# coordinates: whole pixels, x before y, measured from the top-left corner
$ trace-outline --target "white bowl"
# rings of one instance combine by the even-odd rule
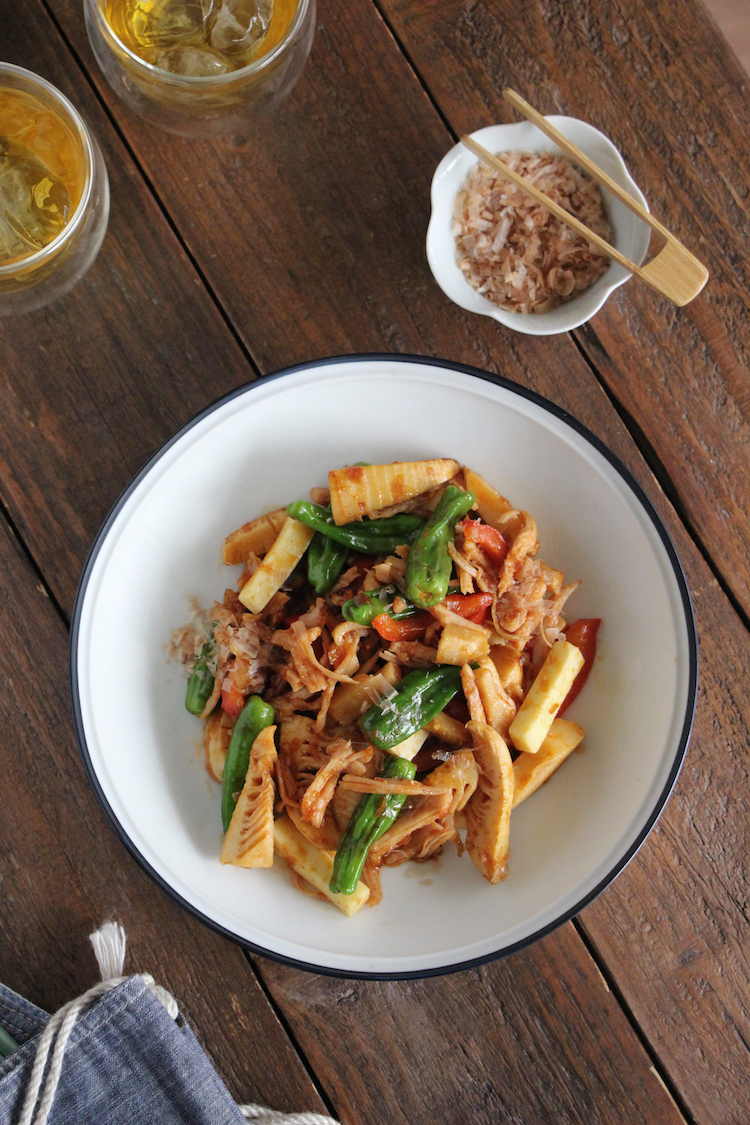
[[[688,591],[671,543],[658,518],[627,472],[594,437],[557,407],[506,381],[479,371],[429,359],[379,356],[324,360],[243,387],[207,409],[158,452],[115,505],[87,561],[74,613],[71,662],[76,725],[87,769],[113,825],[136,858],[170,894],[207,923],[264,955],[334,974],[393,977],[423,975],[476,964],[523,946],[571,917],[608,884],[634,854],[655,822],[677,776],[689,735],[696,690],[696,641]],[[252,871],[220,866],[221,828],[219,788],[204,771],[200,723],[184,710],[185,675],[165,652],[172,630],[189,618],[191,596],[207,606],[238,578],[238,570],[222,566],[220,548],[225,535],[248,519],[325,485],[329,468],[361,460],[383,462],[450,455],[474,468],[538,520],[542,559],[585,583],[571,600],[569,618],[599,616],[603,619],[596,666],[569,715],[586,728],[585,752],[575,754],[545,786],[512,814],[509,874],[503,883],[490,887],[465,856],[385,870],[383,902],[350,918],[294,889],[284,863]]]
[[[499,307],[472,288],[457,265],[455,240],[451,230],[453,202],[468,173],[477,163],[477,157],[460,143],[447,153],[436,169],[431,188],[432,211],[426,239],[427,258],[434,277],[446,295],[457,304],[469,311],[492,317],[504,325],[526,334],[547,335],[569,331],[591,318],[602,306],[612,292],[632,276],[624,267],[613,261],[594,285],[570,301],[546,313],[521,314]],[[617,183],[648,210],[647,202],[630,175],[618,150],[606,136],[586,122],[563,116],[548,116],[547,120],[575,144]],[[470,135],[491,153],[516,150],[561,152],[559,148],[534,125],[526,121],[485,127]],[[612,230],[614,246],[638,266],[647,254],[650,235],[648,227],[608,191],[602,188],[605,205]]]

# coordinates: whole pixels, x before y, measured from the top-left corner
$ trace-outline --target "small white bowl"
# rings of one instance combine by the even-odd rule
[[[602,306],[612,292],[633,276],[619,264],[611,262],[602,277],[586,291],[550,312],[523,314],[498,307],[471,287],[457,265],[455,240],[451,229],[453,202],[468,173],[478,163],[475,155],[459,143],[447,153],[436,169],[431,188],[432,212],[426,240],[427,258],[434,277],[446,295],[457,304],[467,310],[492,317],[504,325],[526,334],[549,335],[569,331],[590,319]],[[547,120],[575,144],[615,181],[648,210],[646,199],[630,175],[619,151],[607,137],[588,123],[571,117],[549,116]],[[561,152],[559,148],[531,123],[527,121],[486,127],[470,135],[491,153],[516,150]],[[646,225],[606,190],[601,188],[612,230],[614,246],[639,266],[647,254],[650,233]]]

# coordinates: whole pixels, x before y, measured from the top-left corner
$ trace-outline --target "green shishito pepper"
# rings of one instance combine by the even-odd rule
[[[329,885],[331,892],[348,895],[354,892],[370,848],[385,832],[395,820],[406,799],[404,794],[366,794],[361,798],[354,811],[340,842],[334,858],[333,872]],[[416,772],[415,764],[403,758],[391,757],[380,776],[386,778],[414,779]]]
[[[260,696],[253,696],[248,698],[233,730],[224,767],[222,781],[222,818],[224,831],[227,832],[235,806],[235,794],[243,789],[249,764],[251,748],[260,731],[275,722],[275,713],[273,707],[265,703]]]
[[[317,530],[307,549],[307,569],[308,579],[316,594],[322,595],[328,592],[341,574],[351,549]],[[330,505],[324,511],[329,519],[331,515]]]
[[[215,678],[214,672],[210,669],[210,662],[214,654],[215,644],[214,646],[213,634],[210,639],[204,643],[189,678],[186,692],[185,703],[186,708],[191,714],[200,717],[213,691]]]
[[[388,585],[369,591],[363,591],[358,595],[345,602],[342,607],[342,615],[347,620],[362,625],[370,626],[378,615],[385,613],[395,620],[399,620],[412,616],[418,612],[417,607],[411,605],[406,597],[393,585]],[[400,597],[405,603],[405,609],[397,613],[392,609],[395,597]]]
[[[452,562],[448,548],[454,537],[456,522],[465,515],[475,502],[474,494],[449,484],[444,491],[437,506],[410,549],[406,572],[406,588],[408,596],[417,606],[428,608],[441,602],[446,596],[452,571]]]
[[[461,685],[461,669],[457,666],[441,666],[436,668],[415,670],[403,677],[396,689],[397,694],[387,701],[371,706],[359,720],[360,728],[367,739],[380,749],[390,749],[426,725],[444,708],[457,693]]]
[[[399,514],[381,519],[357,521],[337,526],[324,507],[305,501],[296,501],[287,506],[287,514],[298,521],[302,522],[348,548],[367,555],[392,554],[398,546],[411,543],[423,528],[425,522],[421,517],[407,513]]]

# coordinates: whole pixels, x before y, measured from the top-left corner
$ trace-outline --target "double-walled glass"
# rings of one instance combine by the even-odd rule
[[[86,24],[90,41],[99,65],[112,88],[136,113],[170,132],[189,137],[210,137],[241,129],[261,113],[274,107],[286,97],[300,76],[311,49],[315,25],[315,0],[300,0],[283,37],[265,53],[247,65],[226,73],[208,76],[191,76],[173,73],[147,62],[127,46],[112,28],[105,15],[105,0],[84,0]]]
[[[19,161],[27,165],[39,155],[15,138],[14,129],[18,124],[19,106],[26,112],[39,113],[41,123],[39,130],[53,157],[57,129],[77,167],[74,200],[70,214],[57,235],[45,245],[29,252],[9,253],[0,240],[0,315],[11,315],[39,308],[60,297],[81,279],[97,255],[106,232],[109,210],[109,187],[106,169],[98,144],[74,106],[50,83],[29,71],[11,64],[0,63],[0,218],[10,232],[23,225],[13,208],[34,206],[20,189],[16,170]],[[19,132],[21,140],[32,130]]]

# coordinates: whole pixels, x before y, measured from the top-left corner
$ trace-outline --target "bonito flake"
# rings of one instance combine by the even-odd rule
[[[471,286],[496,305],[520,313],[546,312],[571,299],[597,281],[608,267],[608,259],[587,240],[557,219],[548,209],[481,162],[469,174],[454,202],[452,231],[456,241],[458,265]],[[511,151],[498,154],[504,163],[607,241],[611,241],[611,231],[598,184],[564,156],[546,152]]]

